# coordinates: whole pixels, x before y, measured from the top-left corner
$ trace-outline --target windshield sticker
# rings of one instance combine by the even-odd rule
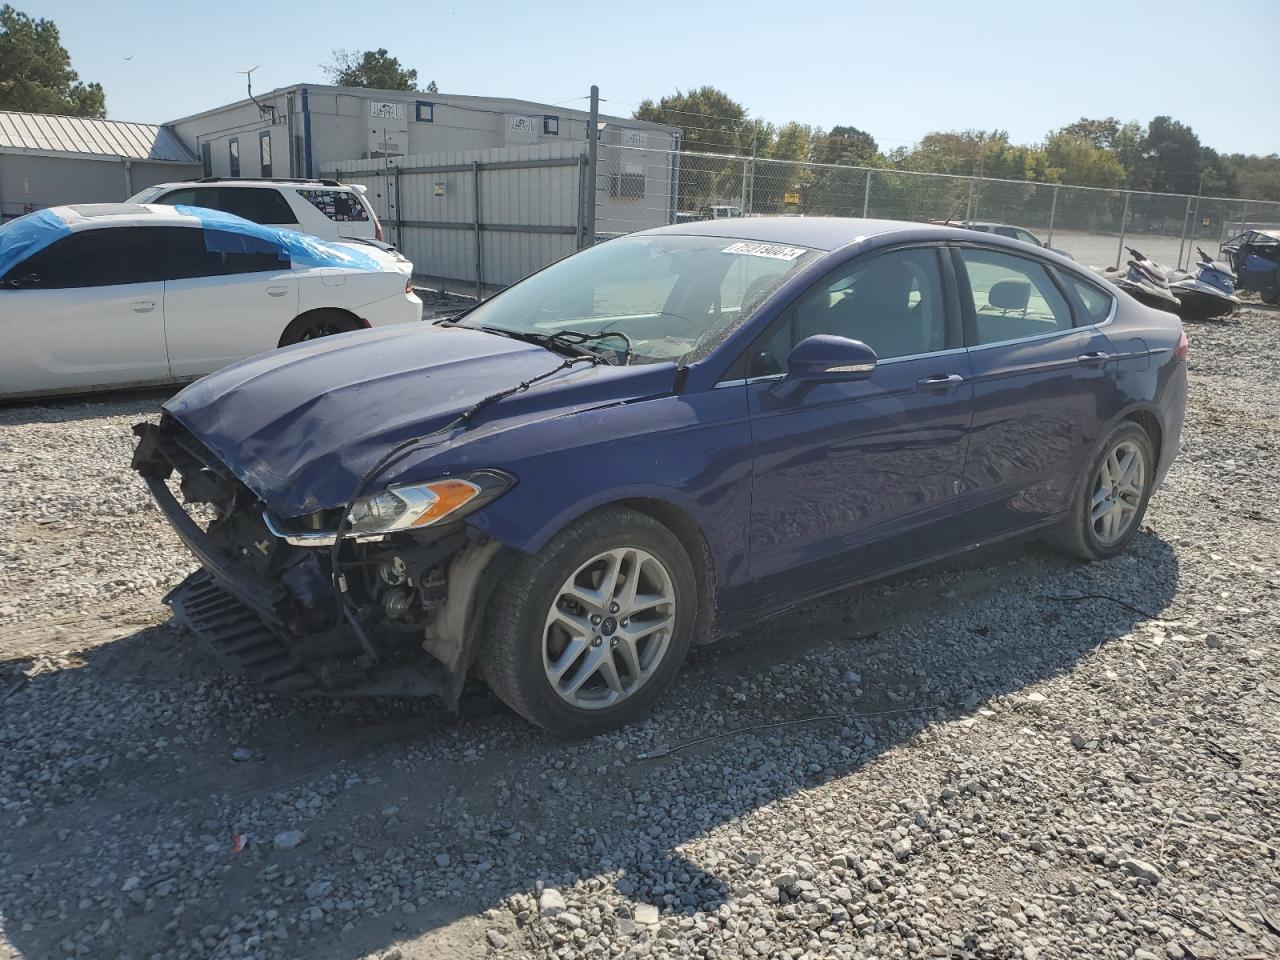
[[[763,257],[786,261],[793,261],[808,251],[804,248],[793,247],[759,242],[744,242],[735,243],[725,248],[722,253],[738,254]]]

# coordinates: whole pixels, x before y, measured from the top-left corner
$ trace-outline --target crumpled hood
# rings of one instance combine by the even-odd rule
[[[566,358],[541,347],[461,327],[394,326],[333,336],[266,353],[222,369],[188,386],[163,405],[164,410],[189,430],[278,515],[286,518],[346,504],[361,476],[396,443],[437,430],[483,398],[557,368]],[[673,363],[622,367],[581,363],[485,409],[461,436],[443,434],[434,444],[447,446],[465,442],[465,437],[524,422],[669,392],[675,383]],[[411,460],[386,471],[383,482],[415,480]]]

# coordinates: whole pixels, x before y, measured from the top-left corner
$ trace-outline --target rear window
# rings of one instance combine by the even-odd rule
[[[302,189],[297,191],[298,195],[311,204],[329,219],[338,222],[369,221],[369,215],[360,197],[354,191]]]
[[[1111,296],[1091,284],[1066,274],[1066,279],[1069,286],[1076,295],[1084,311],[1088,323],[1094,324],[1104,322],[1110,314],[1114,301]]]
[[[170,205],[187,205],[217,210],[235,215],[259,224],[282,225],[291,225],[299,222],[284,197],[274,188],[231,187],[226,186],[199,186],[173,190],[152,202]]]

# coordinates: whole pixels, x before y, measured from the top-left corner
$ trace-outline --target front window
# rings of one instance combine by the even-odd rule
[[[568,331],[586,334],[618,332],[626,336],[592,341],[600,350],[626,356],[629,341],[631,363],[687,359],[703,354],[721,340],[772,291],[822,253],[808,248],[719,237],[652,235],[616,238],[561,261],[482,303],[459,322],[460,326],[517,334],[549,336]]]

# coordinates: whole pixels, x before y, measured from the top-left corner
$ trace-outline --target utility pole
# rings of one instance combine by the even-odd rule
[[[590,89],[590,105],[588,131],[587,192],[584,226],[585,242],[588,247],[596,243],[596,209],[599,123],[599,87],[593,84]]]

